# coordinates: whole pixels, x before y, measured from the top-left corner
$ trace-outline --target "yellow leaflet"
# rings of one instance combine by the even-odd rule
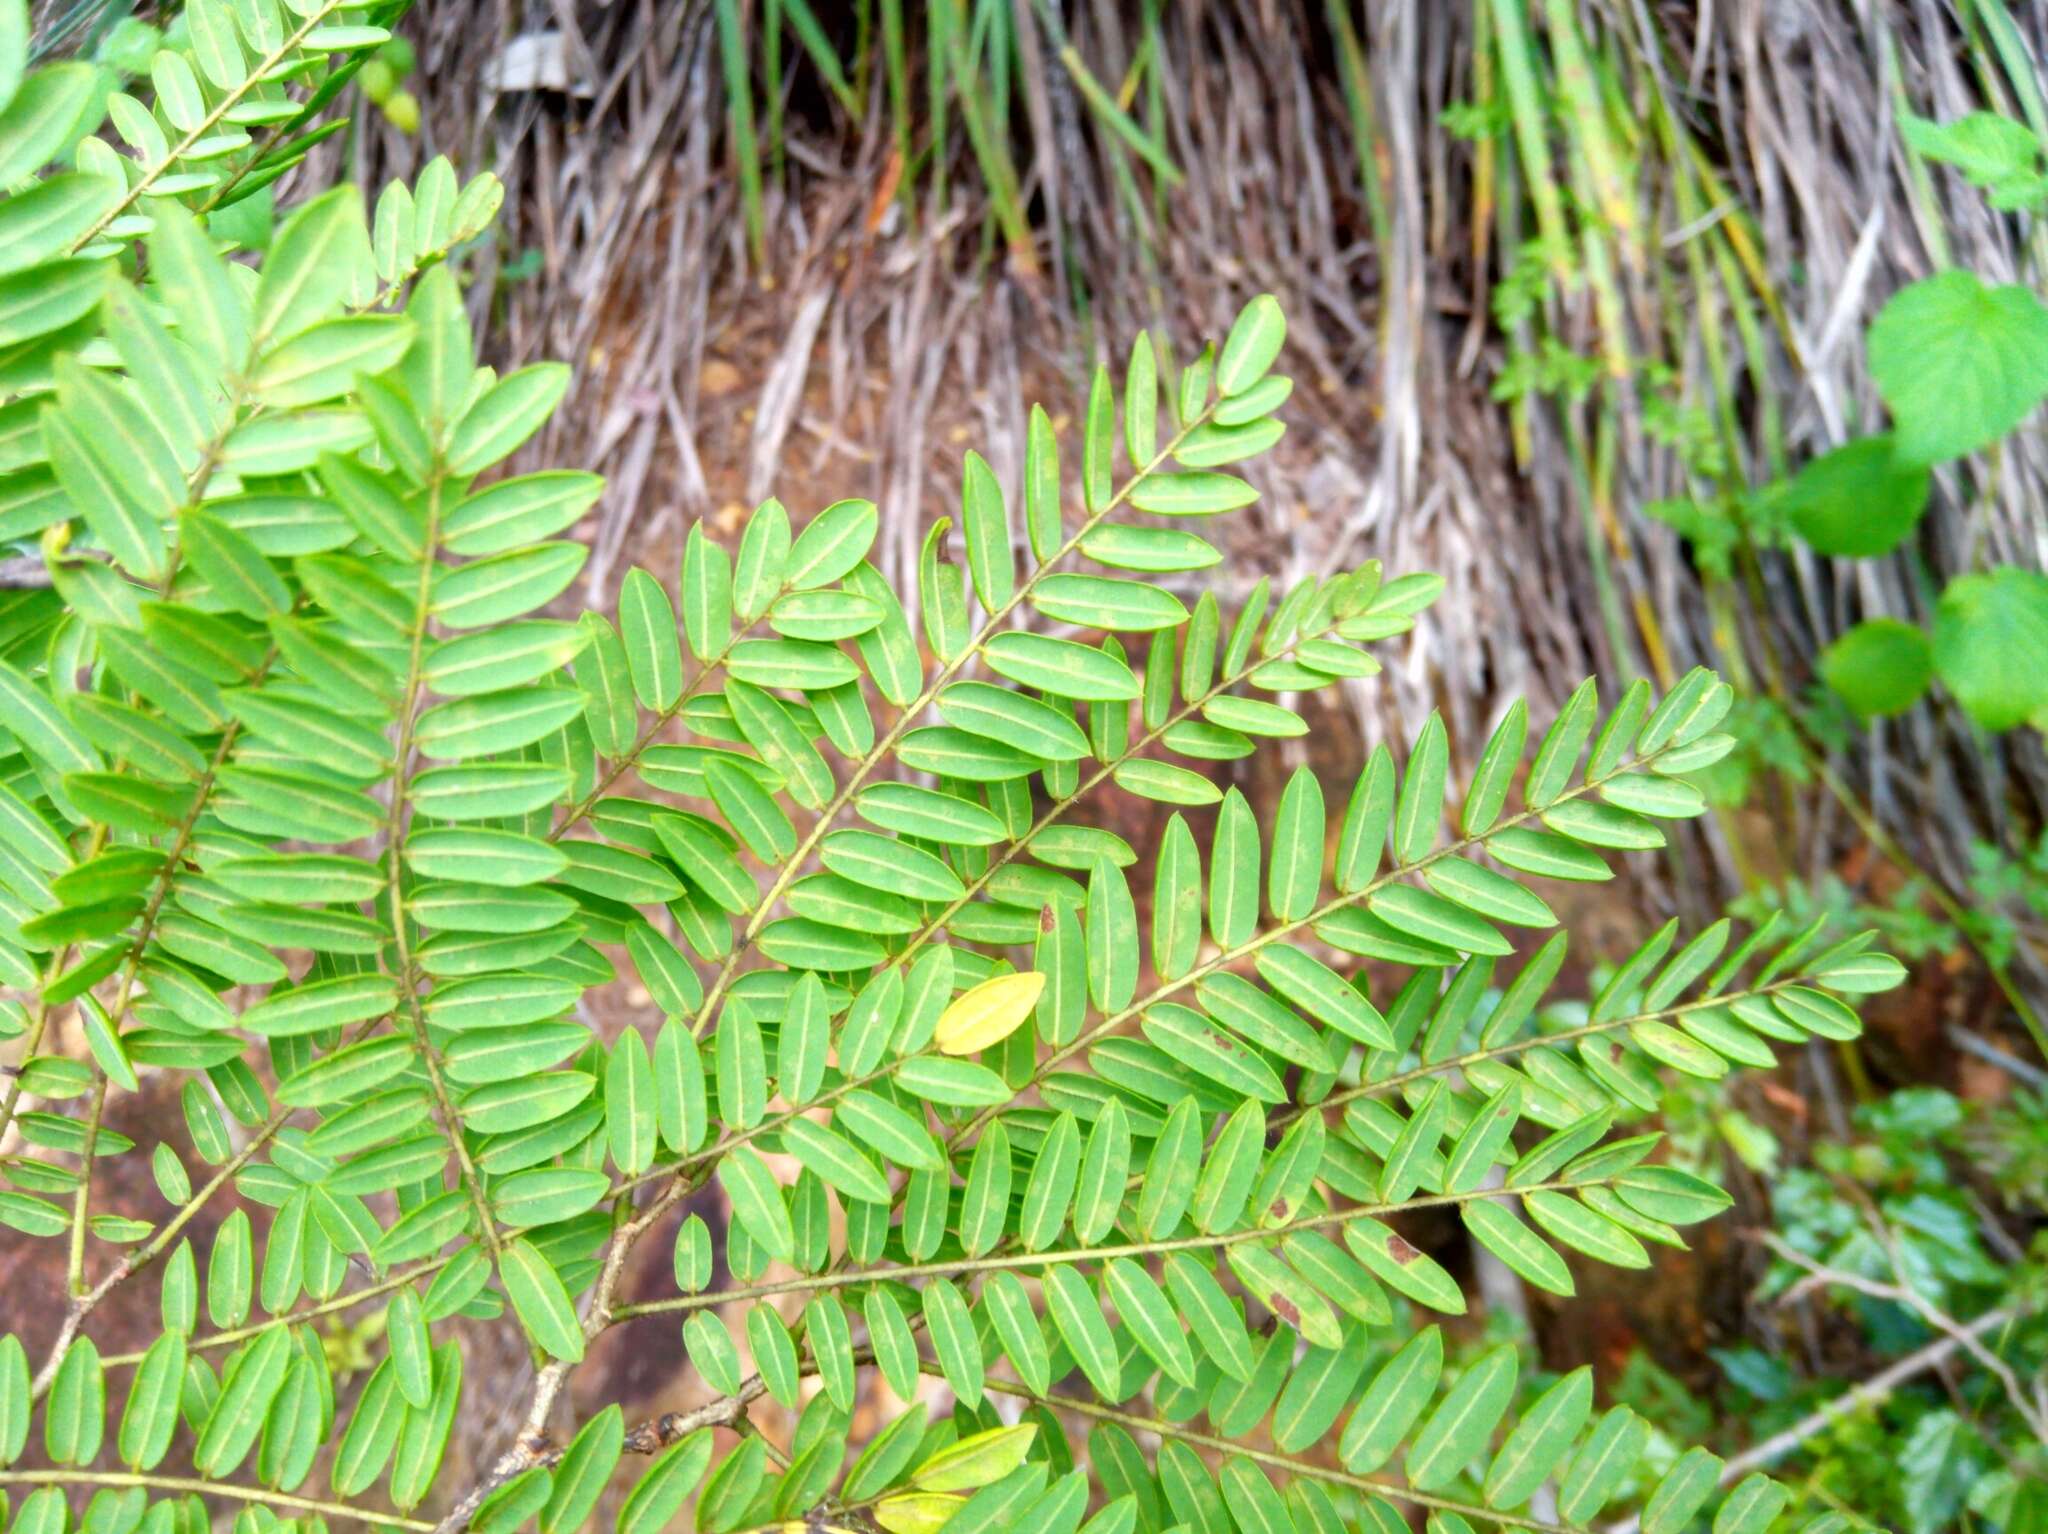
[[[1036,1004],[1045,985],[1045,975],[1034,971],[998,976],[974,986],[951,1003],[939,1017],[934,1036],[938,1048],[948,1055],[969,1055],[996,1044],[1020,1026]]]

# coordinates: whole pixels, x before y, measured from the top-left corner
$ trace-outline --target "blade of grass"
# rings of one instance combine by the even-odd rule
[[[1554,276],[1562,281],[1570,276],[1570,254],[1565,213],[1553,173],[1538,75],[1522,0],[1490,0],[1497,33],[1495,42],[1527,189],[1536,211],[1539,236]]]
[[[981,92],[980,78],[968,48],[969,39],[957,16],[948,27],[948,54],[961,120],[984,178],[991,203],[991,211],[1009,251],[1012,264],[1020,273],[1036,271],[1035,243],[1022,204],[1017,178],[1004,137],[989,120],[988,104]]]
[[[909,95],[910,85],[902,0],[880,0],[880,6],[889,110],[897,161],[897,189],[906,219],[914,216],[915,201]]]
[[[743,213],[750,251],[757,265],[765,269],[766,259],[761,164],[755,126],[752,79],[748,60],[744,21],[740,13],[739,0],[716,0],[716,14],[732,151],[740,184]]]
[[[1640,254],[1634,240],[1634,212],[1622,163],[1607,129],[1607,113],[1570,0],[1546,0],[1546,31],[1554,64],[1555,86],[1564,133],[1583,167],[1587,203],[1616,237],[1630,266],[1640,271]]]
[[[766,84],[765,108],[768,169],[768,178],[780,187],[784,172],[782,65],[781,44],[783,0],[763,0],[761,49],[762,77]]]
[[[862,113],[862,95],[848,80],[844,66],[807,0],[774,0],[822,80],[849,116],[858,119]],[[856,44],[855,58],[864,58],[867,6],[860,6],[857,27],[860,37]]]
[[[946,160],[949,77],[956,0],[927,0],[927,125],[932,181],[932,206],[935,213],[943,211],[947,202]]]

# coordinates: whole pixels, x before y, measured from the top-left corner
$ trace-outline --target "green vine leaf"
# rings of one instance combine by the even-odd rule
[[[1914,283],[1893,296],[1869,328],[1869,370],[1893,415],[1897,456],[1907,465],[1927,465],[1977,450],[2010,432],[2048,395],[2048,307],[2028,289],[2014,285],[1989,286],[1969,271],[1948,270]]]

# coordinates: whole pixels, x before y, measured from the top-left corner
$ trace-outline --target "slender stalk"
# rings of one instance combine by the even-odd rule
[[[1539,817],[1562,804],[1596,790],[1610,778],[1624,776],[1654,761],[1654,756],[1623,761],[1605,777],[1572,787],[1541,808],[1527,808],[1494,824],[1484,832],[1462,836],[1414,861],[1391,867],[1358,890],[1337,895],[1302,918],[1276,922],[1239,945],[1224,950],[1104,1018],[1065,1045],[1058,1046],[1037,1063],[1029,1080],[1019,1090],[1020,1096],[1043,1080],[1053,1069],[1101,1037],[1116,1030],[1165,999],[1211,975],[1244,962],[1270,944],[1323,921],[1405,877],[1420,873],[1435,863],[1483,844],[1487,837]],[[984,1124],[997,1110],[983,1109],[961,1133]]]
[[[80,1153],[83,1164],[79,1184],[75,1192],[68,1244],[67,1287],[74,1309],[84,1295],[84,1257],[92,1162],[110,1079],[102,1072],[97,1075],[84,1127],[83,1145]]]
[[[657,737],[700,694],[699,689],[706,678],[726,661],[735,646],[752,632],[755,624],[747,624],[736,630],[718,652],[701,664],[685,684],[675,704],[656,712],[651,721],[639,734],[630,748],[612,760],[590,790],[571,807],[560,823],[548,833],[548,841],[558,841],[586,817],[620,779],[637,767],[641,758]]]
[[[1057,1412],[1069,1411],[1212,1452],[1249,1459],[1263,1465],[1375,1495],[1404,1501],[1430,1510],[1457,1514],[1489,1525],[1529,1530],[1542,1534],[1572,1534],[1565,1526],[1523,1515],[1416,1491],[1400,1482],[1360,1475],[1190,1429],[1186,1425],[1134,1414],[1090,1400],[1066,1396],[1039,1395],[1020,1383],[992,1376],[984,1382],[987,1389],[1029,1401]]]
[[[906,1282],[917,1278],[963,1276],[984,1272],[1147,1257],[1182,1251],[1222,1249],[1247,1242],[1277,1240],[1296,1232],[1344,1224],[1356,1220],[1521,1196],[1532,1192],[1570,1190],[1604,1185],[1610,1178],[1579,1181],[1557,1180],[1515,1189],[1489,1188],[1325,1211],[1276,1225],[1135,1242],[1032,1252],[1011,1252],[903,1265],[843,1269],[767,1283],[618,1307],[614,1313],[619,1321],[649,1314],[690,1311],[796,1293],[813,1293],[887,1281]]]
[[[394,772],[385,835],[388,870],[387,901],[394,944],[400,999],[435,1100],[439,1127],[455,1154],[485,1243],[495,1263],[502,1245],[436,1052],[427,1029],[419,988],[422,979],[412,948],[404,894],[402,844],[404,839],[415,722],[423,686],[423,662],[446,474],[437,461],[429,487],[422,553],[416,588],[407,672],[399,710]]]
[[[0,1470],[0,1485],[12,1484],[68,1487],[82,1485],[118,1488],[139,1488],[210,1496],[291,1509],[296,1511],[431,1534],[434,1524],[340,1503],[305,1498],[261,1488],[198,1478],[122,1472],[106,1472],[68,1467],[54,1470]]]
[[[203,810],[209,800],[219,772],[239,736],[240,721],[228,721],[214,755],[196,789],[192,805],[177,828],[125,956],[115,1002],[107,1014],[108,1032],[117,1037],[133,1001],[140,962]],[[86,1297],[83,1285],[84,1236],[88,1208],[91,1167],[108,1084],[105,1072],[98,1072],[82,1150],[83,1172],[75,1197],[70,1237],[69,1282],[75,1310]],[[276,649],[271,647],[255,680],[259,682],[275,659]],[[167,575],[163,584],[167,591],[172,577]]]
[[[69,951],[68,947],[55,950],[36,991],[23,1039],[22,1061],[33,1057],[40,1047],[47,1029],[51,1008],[46,999],[47,989],[61,977]],[[0,1135],[4,1135],[13,1118],[23,1090],[20,1072],[9,1071],[4,1094],[0,1094]],[[88,854],[96,850],[105,828],[96,827]]]
[[[898,716],[887,733],[853,770],[790,857],[783,864],[718,973],[693,1024],[693,1033],[701,1037],[708,1027],[746,952],[750,950],[776,905],[838,817],[877,768],[889,759],[899,741],[945,687],[985,646],[1046,575],[1109,515],[1121,507],[1144,481],[1168,463],[1189,434],[1207,422],[1216,407],[1212,404],[1182,428],[1098,510],[1084,518],[1079,528],[1025,578],[1002,606],[988,617],[969,644],[942,666],[928,686]]]
[[[38,1376],[32,1394],[39,1396],[45,1391],[58,1363],[86,1316],[113,1290],[151,1264],[222,1187],[264,1148],[287,1123],[295,1109],[278,1110],[240,1151],[223,1164],[145,1243],[131,1249],[122,1262],[74,1305],[46,1364]],[[194,1348],[222,1345],[307,1316],[343,1308],[444,1265],[444,1257],[395,1280],[309,1310],[192,1342]],[[343,1045],[353,1042],[384,1019],[370,1019],[344,1035]],[[103,1366],[141,1361],[142,1352],[102,1357]]]
[[[219,125],[227,112],[245,100],[252,89],[287,60],[315,29],[352,0],[324,0],[316,11],[303,19],[273,52],[253,64],[243,84],[222,93],[221,99],[170,148],[163,159],[143,169],[137,179],[116,202],[69,245],[72,253],[85,247],[150,191],[152,186]]]
[[[1309,1107],[1298,1108],[1275,1117],[1275,1124],[1284,1124],[1305,1112],[1340,1106],[1357,1099],[1381,1096],[1414,1082],[1512,1056],[1535,1048],[1562,1045],[1651,1022],[1677,1020],[1691,1013],[1726,1007],[1730,1002],[1769,995],[1802,983],[1807,977],[1795,976],[1743,991],[1724,993],[1657,1010],[1606,1019],[1547,1034],[1533,1034],[1431,1063],[1427,1063],[1334,1094]]]

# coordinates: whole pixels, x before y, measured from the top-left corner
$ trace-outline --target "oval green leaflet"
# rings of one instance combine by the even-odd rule
[[[581,1359],[584,1349],[583,1333],[567,1290],[557,1270],[531,1241],[520,1237],[505,1245],[499,1258],[499,1274],[520,1321],[537,1345],[553,1356],[572,1363]]]
[[[713,1450],[712,1429],[703,1427],[665,1450],[639,1478],[621,1509],[617,1522],[618,1534],[657,1534],[675,1517],[709,1468]]]

